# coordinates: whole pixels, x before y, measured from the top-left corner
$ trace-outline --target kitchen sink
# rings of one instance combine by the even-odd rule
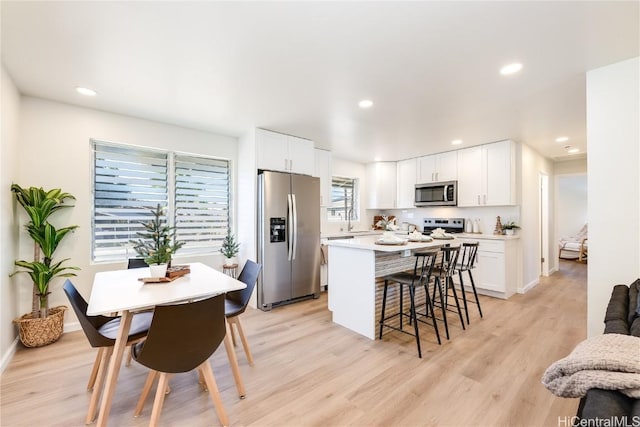
[[[345,236],[336,236],[328,237],[327,240],[339,240],[348,239],[352,239],[355,237],[352,235],[347,235]]]

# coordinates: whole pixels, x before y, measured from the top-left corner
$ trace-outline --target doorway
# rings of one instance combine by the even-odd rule
[[[549,276],[549,263],[550,259],[549,254],[549,175],[540,172],[539,177],[539,205],[540,209],[539,218],[539,234],[540,262],[539,275],[544,276]]]

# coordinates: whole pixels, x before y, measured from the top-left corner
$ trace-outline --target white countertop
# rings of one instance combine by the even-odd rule
[[[328,240],[327,245],[332,246],[368,250],[382,252],[398,252],[406,250],[412,250],[430,248],[443,246],[445,244],[450,244],[459,245],[460,243],[459,239],[443,240],[434,240],[430,242],[407,242],[407,244],[401,245],[380,245],[375,243],[380,237],[380,235],[376,235],[372,236],[361,236],[348,239]]]
[[[469,233],[459,233],[454,236],[465,239],[496,240],[515,240],[520,238],[520,236],[516,234],[517,235],[512,235],[508,236],[508,235],[481,234]]]
[[[381,236],[384,232],[373,230],[368,231],[340,232],[321,234],[321,239],[338,239],[341,237],[346,237],[350,240],[352,240],[364,237]],[[484,234],[484,233],[476,234],[478,233],[456,233],[455,236],[459,238],[468,239],[493,240],[513,240],[521,238],[518,234],[509,236],[505,235]],[[395,235],[407,237],[407,232],[397,231]],[[349,238],[353,235],[353,239]]]
[[[350,231],[352,232],[343,231],[339,232],[321,233],[321,239],[337,238],[344,237],[352,236],[357,237],[367,236],[382,235],[383,232],[379,230],[363,230],[361,231]]]

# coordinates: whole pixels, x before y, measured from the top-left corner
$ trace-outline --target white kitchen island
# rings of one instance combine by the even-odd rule
[[[328,241],[329,253],[328,273],[329,277],[328,304],[334,322],[354,331],[371,339],[376,339],[378,325],[376,320],[379,315],[379,308],[382,282],[381,278],[392,273],[413,269],[415,262],[414,252],[431,248],[436,249],[446,244],[456,246],[460,244],[460,240],[435,240],[431,242],[409,242],[405,245],[394,246],[390,245],[379,245],[374,242],[381,236],[363,236],[350,239]]]

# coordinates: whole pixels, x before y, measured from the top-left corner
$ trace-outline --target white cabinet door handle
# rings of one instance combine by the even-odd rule
[[[483,196],[483,204],[485,204],[486,206],[487,202],[487,198],[486,194],[484,195]]]
[[[477,204],[479,205],[481,204],[480,199],[480,195],[477,195]]]

